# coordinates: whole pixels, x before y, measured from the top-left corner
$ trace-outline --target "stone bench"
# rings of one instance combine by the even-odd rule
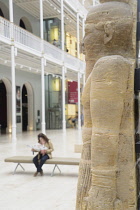
[[[81,158],[77,158],[61,157],[53,157],[52,159],[48,159],[45,163],[46,164],[54,164],[54,167],[52,172],[51,175],[52,177],[54,174],[55,168],[57,167],[61,174],[61,171],[59,167],[57,166],[60,165],[79,165],[80,159]],[[3,161],[8,162],[17,163],[16,167],[13,173],[14,174],[15,174],[18,167],[18,166],[22,166],[21,167],[25,172],[25,170],[21,164],[22,163],[29,163],[27,164],[32,163],[33,165],[33,156],[15,156],[7,158]]]

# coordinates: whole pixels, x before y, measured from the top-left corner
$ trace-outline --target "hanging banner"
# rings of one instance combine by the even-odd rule
[[[74,104],[78,103],[78,83],[74,81],[72,82],[68,82],[68,103],[70,104]]]

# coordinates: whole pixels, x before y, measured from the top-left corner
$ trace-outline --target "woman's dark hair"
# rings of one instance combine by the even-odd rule
[[[49,141],[49,140],[47,136],[45,134],[41,133],[39,134],[38,135],[38,143],[40,143],[40,138],[43,138],[46,142],[47,144]]]

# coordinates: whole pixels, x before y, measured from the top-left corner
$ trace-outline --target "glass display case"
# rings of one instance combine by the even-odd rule
[[[61,20],[60,20],[57,18],[52,18],[50,19],[45,19],[44,22],[44,39],[50,43],[61,49]]]
[[[46,86],[46,92],[45,90],[46,98],[46,125],[47,129],[62,129],[62,86],[61,82],[62,83],[60,78],[53,77],[52,75],[47,75],[49,76],[45,76]]]

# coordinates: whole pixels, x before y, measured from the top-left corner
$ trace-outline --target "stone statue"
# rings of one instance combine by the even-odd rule
[[[135,173],[134,130],[134,78],[136,39],[136,1],[130,0],[100,0],[101,4],[92,8],[89,13],[86,20],[84,43],[84,47],[86,63],[86,82],[82,98],[84,110],[83,146],[81,157],[77,190],[77,195],[76,210],[136,210],[136,186]]]

